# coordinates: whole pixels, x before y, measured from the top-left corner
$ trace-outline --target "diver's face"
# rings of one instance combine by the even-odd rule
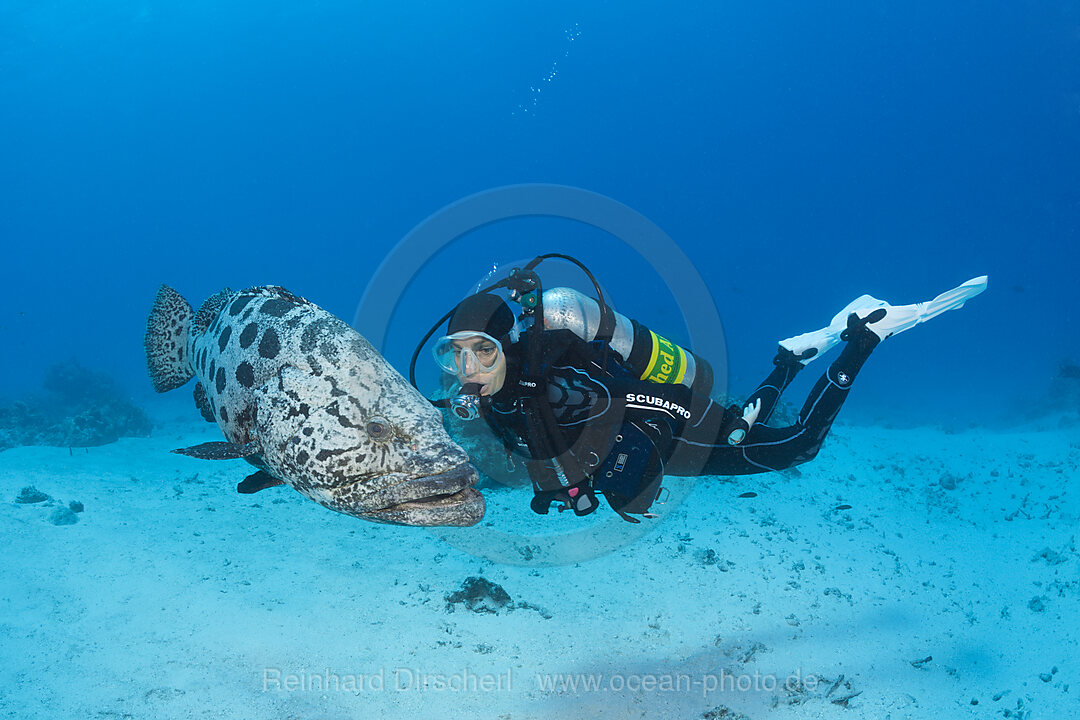
[[[505,380],[506,370],[505,358],[499,347],[486,337],[477,337],[457,339],[452,342],[458,379],[463,383],[475,383],[481,385],[480,395],[492,395],[500,390]]]

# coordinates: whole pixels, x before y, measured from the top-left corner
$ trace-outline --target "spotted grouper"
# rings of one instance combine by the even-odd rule
[[[178,388],[195,376],[194,400],[206,420],[217,423],[228,442],[211,442],[173,452],[206,459],[244,458],[259,469],[238,485],[238,491],[246,494],[284,483],[327,508],[370,521],[417,526],[474,526],[486,512],[483,497],[472,487],[479,478],[466,453],[448,437],[438,412],[353,328],[312,303],[277,286],[255,287],[237,293],[226,289],[205,301],[197,312],[171,287],[161,286],[147,324],[145,343],[149,372],[158,393]]]

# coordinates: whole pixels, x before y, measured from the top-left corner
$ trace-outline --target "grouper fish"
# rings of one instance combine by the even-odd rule
[[[225,290],[206,300],[197,312],[172,288],[162,285],[148,320],[145,340],[148,368],[155,390],[165,392],[197,378],[193,397],[204,418],[218,424],[227,442],[213,442],[173,451],[204,459],[243,458],[259,469],[237,486],[245,494],[284,483],[329,509],[367,520],[403,525],[432,526],[472,526],[480,521],[486,509],[482,496],[472,487],[479,478],[465,451],[449,439],[438,412],[353,328],[316,305],[277,286],[255,287],[238,292]]]

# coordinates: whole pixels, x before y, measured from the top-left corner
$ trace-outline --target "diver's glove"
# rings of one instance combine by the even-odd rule
[[[560,510],[570,509],[574,511],[575,515],[582,516],[589,515],[597,509],[598,505],[598,501],[594,492],[589,482],[585,482],[577,486],[567,489],[565,504]]]
[[[531,509],[538,514],[548,514],[552,502],[560,502],[559,511],[572,510],[578,516],[585,516],[595,511],[599,505],[598,501],[589,481],[585,481],[572,487],[549,491],[541,491],[536,493],[531,503]]]
[[[730,445],[737,445],[742,442],[746,435],[755,423],[759,414],[761,407],[761,398],[757,398],[755,402],[745,407],[742,416],[736,420],[731,431],[729,432],[727,440]]]

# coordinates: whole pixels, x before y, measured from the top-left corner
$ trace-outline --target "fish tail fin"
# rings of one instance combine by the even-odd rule
[[[189,334],[194,313],[192,307],[177,291],[164,284],[159,288],[148,320],[144,341],[148,370],[155,390],[160,393],[182,386],[194,376],[190,361],[188,347]]]

